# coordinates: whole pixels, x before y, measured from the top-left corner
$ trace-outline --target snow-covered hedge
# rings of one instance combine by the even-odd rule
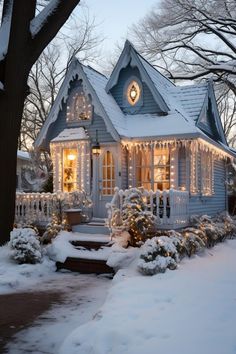
[[[133,246],[139,245],[140,242],[144,241],[148,238],[155,233],[156,229],[157,221],[157,217],[150,212],[146,210],[147,205],[144,203],[141,189],[136,188],[132,188],[127,190],[125,195],[123,204],[121,212],[121,217],[124,227],[129,233],[131,237],[130,240],[130,244]],[[119,213],[115,216],[118,217]]]
[[[159,237],[155,237],[146,241],[142,247],[142,251],[138,265],[138,268],[141,273],[149,275],[153,275],[153,274],[165,272],[166,269],[176,269],[179,259],[179,255],[177,250],[181,245],[181,241],[177,237],[169,236],[171,237],[165,236],[161,236]]]
[[[39,239],[34,229],[28,228],[19,228],[15,229],[11,232],[9,245],[11,249],[11,257],[20,264],[25,263],[29,263],[34,264],[42,261],[42,252]]]
[[[141,247],[140,259],[138,264],[138,268],[141,273],[148,275],[152,275],[158,273],[162,273],[166,271],[166,269],[176,269],[180,259],[186,256],[190,257],[194,254],[201,252],[207,247],[213,247],[217,242],[221,242],[228,238],[232,238],[236,236],[236,221],[227,215],[221,215],[215,218],[211,218],[207,216],[195,217],[192,218],[192,227],[186,228],[182,232],[177,232],[173,230],[167,231],[160,231],[156,233],[157,236],[146,241]]]

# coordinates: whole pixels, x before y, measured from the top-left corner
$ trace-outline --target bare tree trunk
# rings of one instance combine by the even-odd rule
[[[4,86],[4,90],[0,91],[0,164],[1,168],[0,179],[1,192],[0,201],[0,245],[5,244],[9,239],[10,232],[13,226],[15,210],[16,170],[16,166],[17,148],[23,110],[24,105],[24,101],[28,93],[27,79],[32,66],[42,51],[55,35],[67,19],[74,8],[79,2],[79,0],[63,0],[59,1],[57,9],[51,13],[48,19],[33,39],[30,32],[30,21],[35,17],[36,0],[12,0],[13,4],[11,20],[11,25],[8,49],[5,59],[1,62],[0,79]]]
[[[17,160],[16,155],[18,138],[20,130],[20,125],[23,108],[23,104],[26,94],[26,87],[27,77],[23,80],[17,76],[15,78],[15,82],[21,82],[21,84],[16,85],[10,92],[1,96],[0,101],[1,112],[5,112],[1,116],[1,122],[0,126],[1,128],[0,151],[1,151],[0,158],[0,166],[2,166],[0,176],[1,193],[0,202],[0,227],[1,233],[0,244],[3,244],[9,240],[9,233],[13,226],[14,219],[15,201],[16,179],[16,166]]]

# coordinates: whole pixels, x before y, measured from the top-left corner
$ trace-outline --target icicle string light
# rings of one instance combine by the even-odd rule
[[[146,141],[129,141],[123,140],[122,143],[123,148],[125,148],[129,151],[136,151],[145,150],[149,148],[151,148],[151,146],[158,148],[164,148],[187,147],[191,149],[192,148],[197,144],[199,150],[207,151],[211,151],[213,155],[215,155],[222,158],[228,158],[232,159],[233,158],[230,152],[225,151],[204,140],[200,138],[196,139],[192,139],[176,140],[175,139],[171,140],[158,140],[152,141],[154,140]]]

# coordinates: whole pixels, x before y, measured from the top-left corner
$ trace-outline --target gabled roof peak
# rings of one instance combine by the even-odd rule
[[[125,68],[129,65],[132,67],[137,67],[139,71],[142,81],[146,83],[153,96],[154,99],[160,108],[163,113],[167,113],[170,109],[168,105],[155,85],[153,81],[149,71],[147,65],[161,77],[163,78],[160,81],[160,85],[162,85],[165,79],[167,85],[173,85],[169,81],[154,68],[139,55],[130,41],[126,40],[123,50],[117,62],[107,83],[106,88],[107,93],[117,84],[119,79],[120,71]]]

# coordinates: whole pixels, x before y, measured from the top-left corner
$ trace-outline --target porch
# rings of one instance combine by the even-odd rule
[[[146,190],[140,187],[139,189],[142,193],[142,198],[144,202],[145,206],[145,211],[150,211],[154,216],[155,214],[159,229],[179,229],[185,227],[189,224],[189,191],[181,191],[172,189],[163,191],[157,190],[158,191]],[[123,205],[124,205],[124,200],[130,190],[123,190],[116,187],[115,189],[115,193],[110,203],[107,203],[108,217],[108,224],[111,230],[114,229],[123,227],[122,222],[121,214]]]
[[[63,214],[64,210],[75,206],[75,202],[79,202],[83,204],[82,198],[86,197],[78,192],[79,196],[75,197],[74,193],[68,193],[58,192],[56,193],[16,193],[15,222],[20,224],[29,223],[33,223],[37,225],[47,225],[52,219],[53,214],[59,210]],[[149,211],[157,217],[158,223],[158,228],[163,229],[177,229],[187,226],[189,221],[189,192],[176,190],[173,189],[161,191],[149,191],[141,188],[142,193],[142,197],[145,203],[146,211]],[[116,187],[114,191],[114,195],[110,203],[107,203],[107,224],[110,229],[122,227],[122,224],[120,218],[114,218],[115,213],[119,211],[121,212],[125,196],[129,190],[123,190]],[[84,208],[83,213],[89,213],[88,208]]]

